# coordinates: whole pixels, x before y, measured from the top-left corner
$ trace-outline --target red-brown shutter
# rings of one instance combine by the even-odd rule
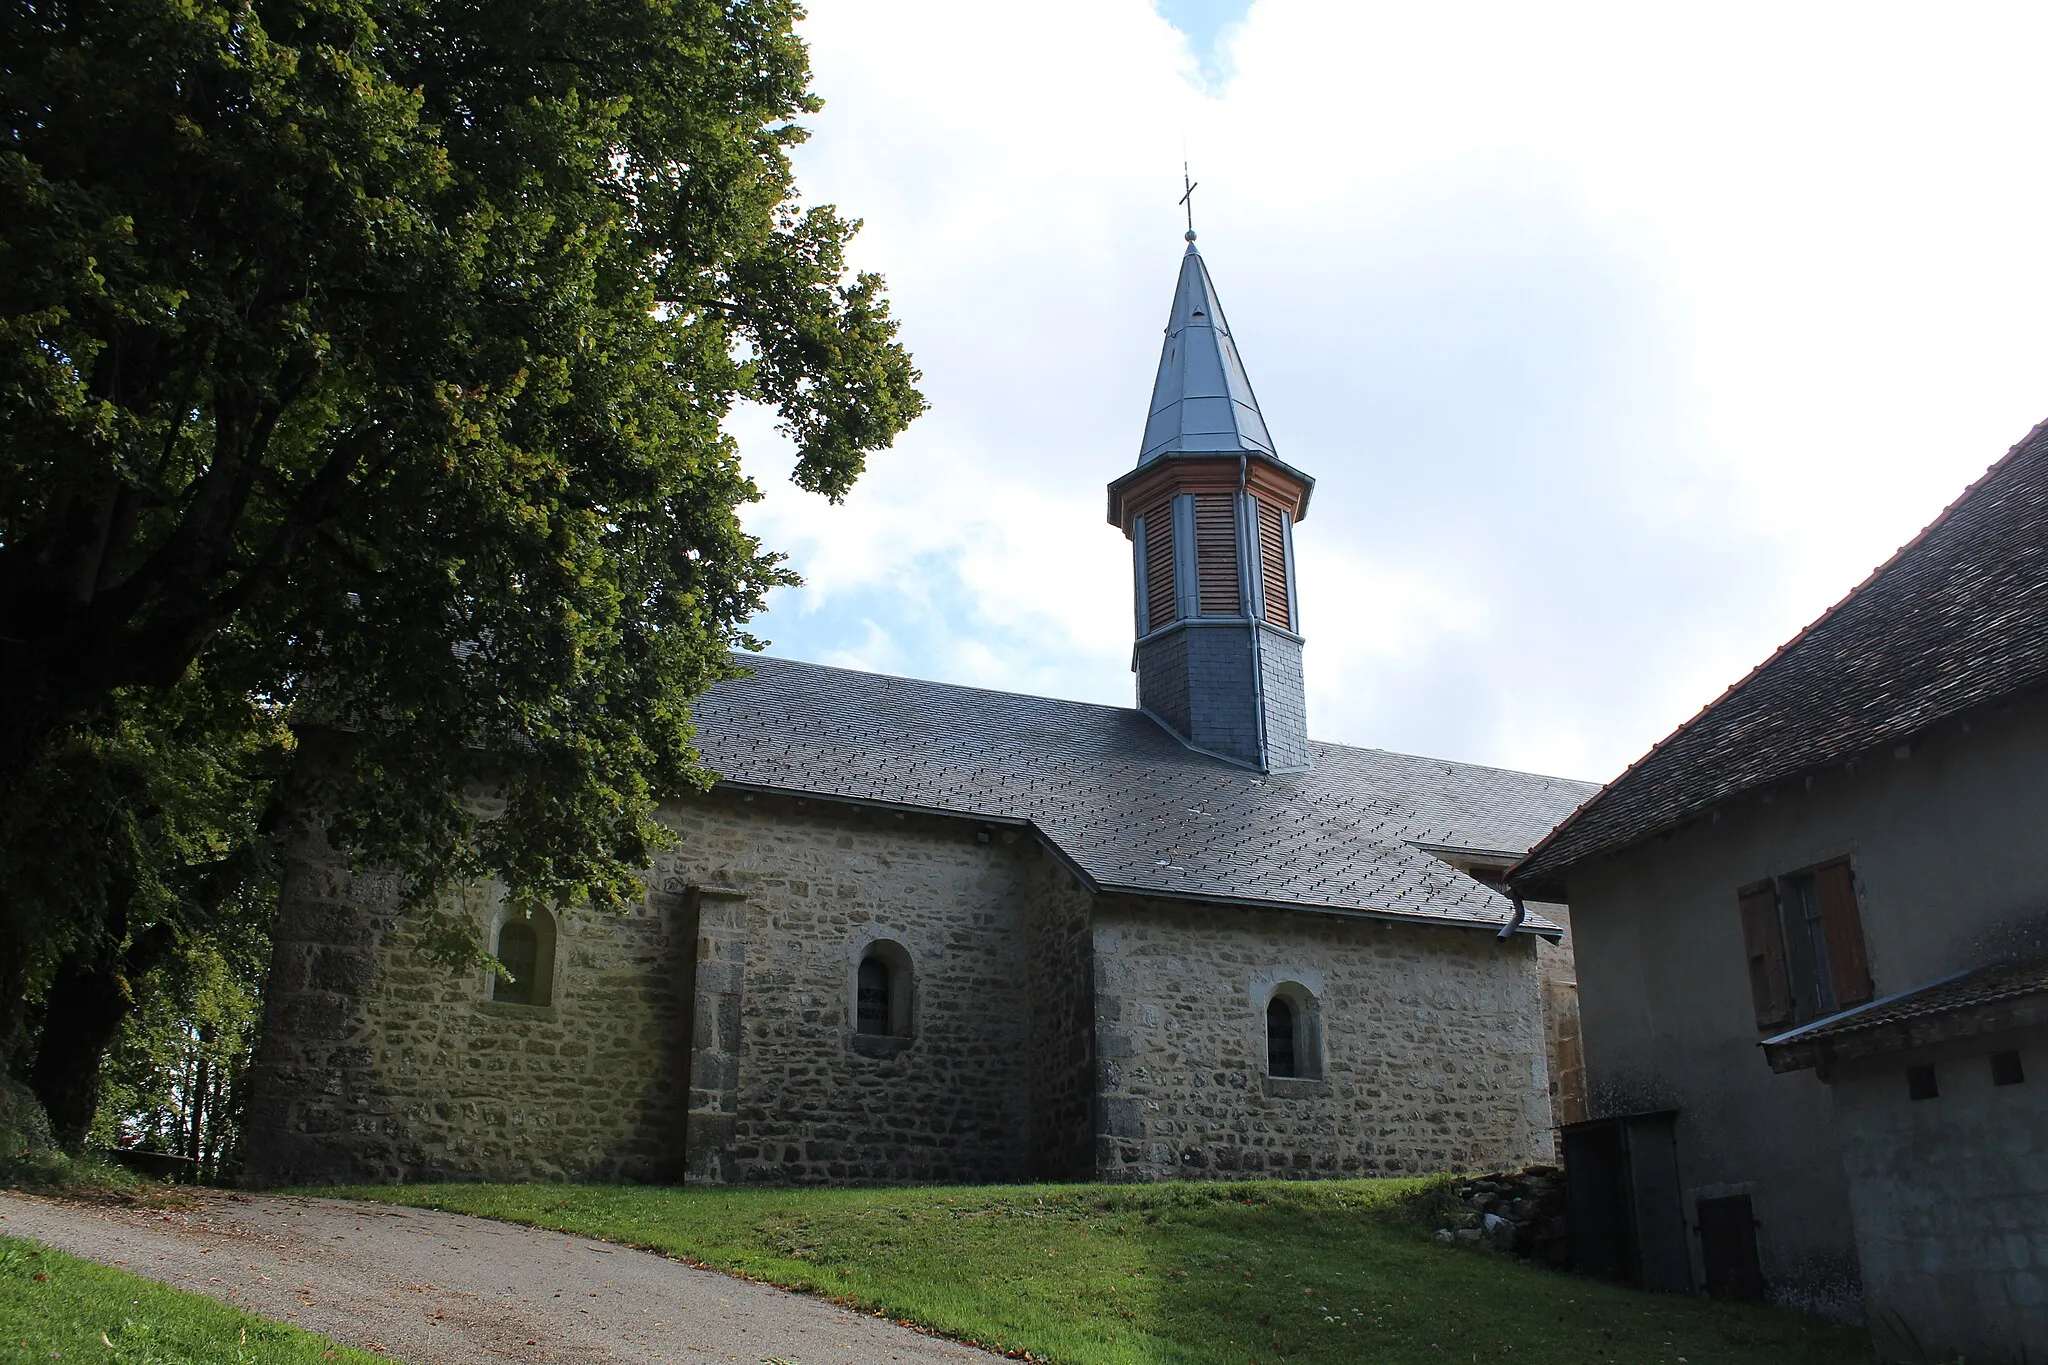
[[[1290,617],[1285,554],[1285,537],[1281,511],[1260,500],[1257,505],[1265,621],[1284,629],[1294,628]]]
[[[1816,868],[1813,875],[1836,1004],[1844,1008],[1869,1001],[1875,996],[1850,864],[1845,858]]]
[[[1740,893],[1740,909],[1757,1025],[1761,1029],[1777,1027],[1792,1022],[1792,1003],[1774,885],[1767,882]]]
[[[1174,576],[1172,502],[1163,502],[1144,514],[1146,543],[1145,554],[1148,630],[1158,630],[1176,620],[1176,594]]]
[[[1203,616],[1232,616],[1241,613],[1236,537],[1235,497],[1229,494],[1195,495],[1194,512],[1199,594],[1199,614]]]

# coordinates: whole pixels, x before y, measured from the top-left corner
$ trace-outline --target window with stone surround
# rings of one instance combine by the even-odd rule
[[[554,917],[544,908],[537,908],[528,913],[508,912],[496,931],[493,951],[506,974],[493,976],[492,997],[495,1002],[534,1006],[551,1005],[556,936]]]
[[[869,944],[862,952],[855,975],[853,1009],[854,1035],[861,1038],[888,1038],[907,1039],[911,1033],[912,1017],[911,1008],[914,982],[909,954],[901,943],[884,939]]]
[[[1266,1009],[1267,1076],[1278,1079],[1319,1079],[1323,1073],[1319,1003],[1313,993],[1299,983],[1284,982],[1275,987]]]

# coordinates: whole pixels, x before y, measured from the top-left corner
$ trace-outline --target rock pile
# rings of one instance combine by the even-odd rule
[[[1556,1166],[1532,1166],[1520,1172],[1491,1174],[1459,1182],[1452,1189],[1464,1212],[1459,1225],[1438,1229],[1436,1239],[1445,1242],[1479,1242],[1526,1260],[1554,1267],[1568,1266],[1572,1257],[1564,1178]]]

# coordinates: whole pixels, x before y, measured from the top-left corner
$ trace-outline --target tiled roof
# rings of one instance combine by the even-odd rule
[[[1263,775],[1191,751],[1138,711],[837,669],[770,658],[747,658],[752,675],[716,685],[697,703],[698,744],[707,765],[729,784],[1031,824],[1098,890],[1337,910],[1457,924],[1500,926],[1510,911],[1504,898],[1414,845],[1523,850],[1592,790],[1590,784],[1336,745],[1315,744],[1311,771]],[[1537,932],[1556,927],[1532,913],[1526,925]]]
[[[1728,798],[1900,741],[1969,709],[2048,685],[2048,422],[2036,428],[1929,526],[1838,604],[1647,754],[1554,831],[1513,871],[1513,884],[1533,891],[1556,887],[1566,869],[1580,859],[1631,844],[1701,814]]]
[[[1933,1040],[1934,1026],[1957,1015],[1996,1012],[2001,1007],[2048,996],[2048,958],[2035,957],[1980,967],[1818,1020],[1762,1042],[1775,1068],[1782,1070],[1811,1066],[1825,1053],[1874,1051],[1885,1045],[1900,1047]]]

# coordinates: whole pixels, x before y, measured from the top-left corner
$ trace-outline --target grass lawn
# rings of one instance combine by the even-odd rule
[[[640,1246],[917,1323],[951,1336],[1070,1365],[1241,1365],[1280,1362],[1626,1362],[1630,1365],[1865,1365],[1873,1359],[1864,1333],[1777,1311],[1637,1291],[1518,1265],[1494,1254],[1433,1242],[1429,1231],[1443,1221],[1441,1182],[1354,1182],[807,1189],[740,1189],[546,1185],[419,1185],[319,1192],[477,1214]]]
[[[353,1365],[385,1360],[291,1327],[260,1319],[208,1299],[18,1239],[0,1236],[0,1361],[100,1361],[116,1365],[268,1365],[272,1362],[346,1362]]]

